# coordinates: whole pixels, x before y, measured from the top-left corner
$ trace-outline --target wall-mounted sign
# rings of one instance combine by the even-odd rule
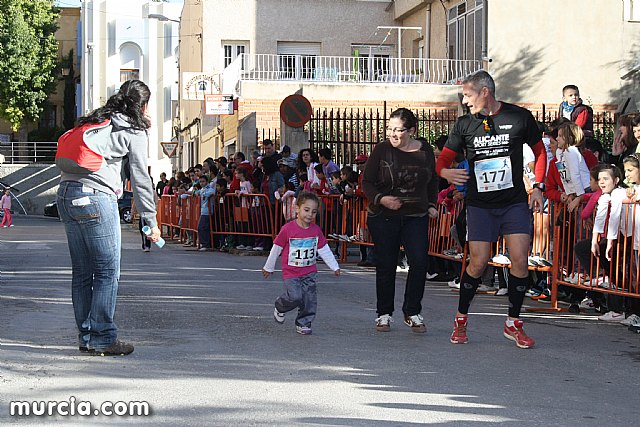
[[[220,94],[220,74],[218,73],[186,72],[182,72],[182,98],[186,100],[204,100],[206,94]]]
[[[174,157],[178,143],[176,142],[161,142],[161,145],[165,154],[169,157]]]
[[[205,97],[205,115],[234,115],[233,95],[214,95],[207,94]]]

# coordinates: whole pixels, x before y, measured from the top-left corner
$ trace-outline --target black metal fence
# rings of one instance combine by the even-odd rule
[[[355,110],[326,109],[316,111],[309,124],[310,146],[316,152],[321,148],[327,147],[331,149],[336,163],[341,164],[354,164],[356,155],[370,153],[374,145],[385,140],[387,120],[389,113],[385,103],[383,109]],[[442,134],[448,134],[450,126],[454,123],[458,116],[457,110],[422,109],[414,112],[418,119],[417,136],[425,137],[430,143]]]
[[[317,152],[321,148],[327,147],[331,149],[334,156],[334,161],[339,164],[353,164],[357,154],[369,154],[374,145],[383,141],[386,137],[387,118],[390,113],[385,102],[382,109],[355,110],[339,109],[317,109],[308,126],[310,148]],[[432,144],[438,136],[449,133],[450,128],[458,117],[458,110],[452,109],[439,110],[435,109],[413,110],[418,120],[417,136],[426,138]],[[615,114],[607,111],[594,112],[594,135],[608,151],[611,147],[615,128]],[[547,124],[557,118],[559,112],[555,108],[550,110],[543,104],[541,110],[533,110],[534,118]]]
[[[594,138],[601,142],[605,149],[610,152],[614,137],[615,128],[617,117],[615,113],[610,111],[594,111],[593,116]],[[545,104],[542,104],[542,108],[533,112],[536,119],[546,124],[548,124],[558,117],[558,108],[556,107],[549,110]]]

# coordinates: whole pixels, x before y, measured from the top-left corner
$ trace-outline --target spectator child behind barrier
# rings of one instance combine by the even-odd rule
[[[566,85],[562,91],[562,97],[563,101],[560,105],[559,110],[559,116],[564,117],[580,127],[585,135],[591,137],[593,136],[593,111],[590,106],[584,105],[579,93],[579,88],[575,85]]]
[[[317,184],[312,184],[312,189],[319,195],[326,195],[330,193],[330,190],[327,182],[327,178],[324,174],[323,170],[322,165],[315,165],[314,169],[316,176],[319,181]]]
[[[624,267],[624,259],[629,259],[626,253],[620,263],[614,255],[619,251],[614,250],[614,242],[618,240],[619,228],[619,222],[615,224],[615,217],[619,218],[619,208],[616,215],[616,206],[622,206],[622,202],[626,197],[626,191],[619,187],[622,183],[621,171],[615,165],[602,165],[598,175],[598,184],[603,193],[599,199],[593,229],[593,235],[591,240],[590,249],[591,254],[600,259],[601,267],[608,276],[611,270],[613,274]],[[591,262],[587,243],[580,241],[575,245],[575,254],[586,271]],[[611,298],[608,306],[609,312],[602,316],[600,320],[617,321],[624,319],[622,304],[611,304]],[[602,286],[616,286],[611,284],[613,278],[609,276],[609,282],[599,282],[596,278],[597,272],[593,272],[591,284],[598,284]],[[605,225],[609,216],[609,223],[605,233]],[[609,268],[612,261],[614,268]],[[611,213],[608,212],[611,203]],[[603,238],[598,241],[600,234]]]
[[[252,189],[251,183],[249,180],[248,170],[242,166],[238,166],[235,171],[235,176],[239,184],[239,189],[235,190],[235,194],[240,198],[240,212],[247,211],[247,218],[242,218],[245,216],[240,214],[240,218],[235,218],[236,226],[242,233],[246,233],[249,231],[248,216],[248,210],[250,206],[250,202],[249,197],[244,195],[251,193]],[[238,236],[238,245],[235,249],[242,250],[253,250],[253,245],[252,239],[248,236],[242,234]]]
[[[627,204],[627,192],[621,188],[614,188],[608,196],[607,189],[602,186],[610,182],[608,178],[602,176],[608,171],[613,171],[611,181],[624,187],[620,171],[615,166],[604,166],[600,173],[599,185],[603,190],[603,195],[597,208],[600,209],[602,200],[610,197],[610,206],[608,220],[607,234],[606,259],[612,263],[611,274],[608,287],[616,289],[615,282],[619,289],[623,289],[623,281],[631,281],[633,273],[637,268],[638,233],[640,229],[639,221],[640,217],[634,210],[637,206]],[[627,299],[612,295],[608,295],[608,307],[610,312],[600,316],[598,320],[615,321],[620,321],[624,319],[624,310],[628,303]],[[608,265],[604,265],[606,274],[609,270]],[[594,235],[597,228],[594,223]],[[607,287],[606,281],[603,286]]]
[[[640,233],[640,207],[637,203],[640,186],[636,183],[640,182],[640,163],[637,156],[633,154],[622,160],[625,167],[625,183],[624,185],[628,187],[625,192],[626,200],[612,197],[609,221],[609,227],[619,227],[621,233],[626,239],[627,246],[633,245],[634,255],[633,260],[625,258],[635,269],[637,266],[637,252],[639,247]],[[617,240],[619,245],[623,244],[621,240]]]
[[[216,195],[218,202],[218,209],[219,215],[216,219],[220,229],[228,231],[229,224],[225,221],[230,217],[229,212],[230,208],[228,203],[226,203],[226,195],[229,192],[227,179],[222,178],[218,178],[215,185],[216,191]],[[223,234],[214,236],[215,244],[214,246],[221,251],[228,252],[229,246],[224,245],[228,236]]]
[[[255,233],[260,234],[264,234],[268,231],[267,224],[267,216],[264,209],[268,209],[268,206],[263,206],[262,198],[258,196],[252,196],[250,201],[249,214],[250,228]],[[263,251],[266,244],[264,236],[256,236],[253,240],[253,250],[258,251]],[[259,191],[257,187],[258,183],[254,182],[251,187],[251,192],[254,194],[259,194]],[[245,249],[249,250],[252,248],[248,247]]]
[[[281,201],[284,218],[285,222],[289,222],[295,219],[295,208],[294,206],[296,202],[295,191],[295,187],[293,182],[288,181],[283,188],[277,191],[275,195],[276,199]]]
[[[274,319],[280,324],[284,323],[285,313],[298,308],[298,312],[295,322],[297,334],[308,335],[312,333],[311,324],[315,318],[317,305],[317,292],[316,287],[317,271],[316,262],[318,254],[337,276],[340,276],[340,268],[329,247],[322,231],[314,222],[317,214],[320,202],[315,194],[308,192],[301,192],[297,198],[295,207],[297,218],[283,226],[275,240],[267,260],[263,268],[263,274],[265,278],[270,276],[274,271],[277,259],[283,251],[282,262],[282,268],[285,291],[275,302]]]
[[[345,192],[345,191],[344,187],[340,184],[342,184],[341,178],[341,174],[339,171],[335,171],[330,174],[330,176],[331,182],[333,186],[334,190],[331,194],[339,194],[343,196]],[[341,198],[342,201],[342,196]]]
[[[630,273],[627,280],[631,283],[638,283],[639,261],[638,253],[640,240],[640,204],[638,204],[640,197],[640,162],[638,154],[632,154],[623,159],[624,170],[625,174],[625,181],[628,187],[627,194],[630,203],[623,205],[624,210],[622,214],[627,223],[627,230],[635,227],[633,231],[634,240],[633,245],[633,258],[629,268]],[[622,324],[629,325],[629,330],[637,332],[640,327],[640,300],[629,298],[627,300],[627,312],[628,316]],[[634,125],[634,134],[637,128]]]
[[[581,129],[573,123],[569,122],[559,126],[557,136],[558,148],[556,156],[557,160],[556,164],[565,192],[569,197],[569,203],[577,196],[584,194],[589,189],[589,169],[586,162],[577,145],[581,144],[583,140],[583,134]]]
[[[183,210],[182,208],[185,203],[188,203],[189,194],[187,194],[188,188],[187,184],[181,184],[178,188],[176,194],[176,204],[178,208],[179,216],[178,222],[178,226],[181,230],[184,225]],[[185,232],[186,238],[185,236],[186,242],[185,240],[184,246],[191,246],[193,243],[193,233],[187,229]]]
[[[347,165],[341,168],[340,173],[340,183],[341,193],[347,198],[352,198],[355,194],[355,190],[358,179],[358,175],[354,171],[352,167]]]
[[[614,141],[611,150],[616,163],[619,167],[623,168],[623,160],[631,154],[635,153],[640,145],[635,135],[634,128],[636,127],[640,127],[640,114],[633,113],[621,115],[618,119],[617,129],[614,135]]]
[[[337,235],[344,233],[341,229],[342,221],[342,212],[345,194],[345,186],[342,181],[340,171],[335,171],[330,173],[330,180],[332,184],[331,190],[331,194],[341,195],[339,199],[332,198],[326,200],[327,210],[327,217],[330,217],[331,225],[325,229],[330,230],[330,234]],[[345,220],[346,229],[344,232],[347,236],[352,236],[352,231],[351,220],[352,222],[351,212],[347,212],[346,222]],[[336,257],[338,256],[339,244],[337,244],[335,250]]]
[[[312,183],[308,178],[308,176],[306,172],[302,169],[301,168],[298,172],[299,185],[296,189],[296,196],[302,191],[313,192],[312,187],[311,189]]]
[[[209,203],[211,196],[215,194],[215,188],[210,186],[208,177],[202,174],[199,178],[200,189],[195,191],[194,194],[200,197],[200,202],[201,206],[200,211],[200,219],[198,225],[198,237],[200,245],[199,251],[206,251],[212,249],[211,240],[210,211]]]

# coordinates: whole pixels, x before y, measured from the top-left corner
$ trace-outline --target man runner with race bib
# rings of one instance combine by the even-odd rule
[[[485,71],[478,71],[463,80],[463,103],[469,108],[469,113],[457,119],[436,165],[437,174],[455,185],[469,184],[466,202],[470,261],[461,279],[459,304],[450,341],[455,344],[467,343],[467,316],[470,304],[481,281],[482,274],[491,256],[491,244],[501,236],[506,239],[511,263],[508,285],[509,310],[503,333],[505,337],[516,342],[519,348],[531,348],[536,341],[526,335],[522,327],[523,323],[519,318],[528,280],[527,260],[530,247],[531,208],[540,211],[543,206],[544,177],[546,170],[546,155],[540,132],[532,115],[527,109],[495,100],[495,84],[493,78]],[[536,183],[529,202],[523,179],[523,144],[530,145],[536,157],[535,166]],[[468,174],[464,169],[450,169],[457,153],[465,153],[470,167]]]

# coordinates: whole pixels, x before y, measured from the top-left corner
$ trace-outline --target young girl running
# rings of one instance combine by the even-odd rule
[[[297,334],[308,335],[312,333],[311,324],[315,318],[317,302],[316,280],[317,276],[316,259],[318,254],[338,277],[340,274],[340,268],[319,226],[313,222],[316,217],[320,203],[318,198],[315,194],[308,192],[302,192],[297,196],[295,208],[297,216],[295,221],[291,221],[283,226],[275,240],[263,270],[264,278],[268,277],[273,273],[278,256],[284,251],[282,259],[282,269],[285,288],[285,292],[275,301],[274,318],[281,325],[285,319],[285,313],[298,307],[298,314],[295,321]]]

